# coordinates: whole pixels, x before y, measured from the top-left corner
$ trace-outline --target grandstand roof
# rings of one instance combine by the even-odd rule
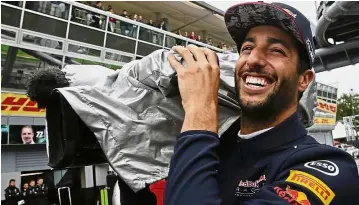
[[[217,9],[203,2],[197,2],[195,3],[187,1],[117,1],[104,1],[103,6],[107,9],[107,5],[111,4],[117,14],[120,14],[124,8],[130,14],[137,13],[141,14],[146,21],[150,19],[155,20],[155,12],[159,12],[163,13],[165,17],[169,19],[169,31],[172,31],[184,25],[195,22],[179,30],[190,32],[194,31],[198,36],[201,30],[207,30],[208,36],[214,40],[221,41],[230,46],[235,45],[227,31],[223,17],[223,11]]]

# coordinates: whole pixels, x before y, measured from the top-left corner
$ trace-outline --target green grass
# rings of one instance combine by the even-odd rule
[[[110,64],[102,63],[97,62],[84,59],[74,58],[73,59],[73,60],[83,65],[99,65],[104,66],[111,69],[116,70],[121,68],[121,66],[114,65]],[[40,62],[40,60],[39,59],[27,54],[20,49],[19,49],[17,53],[17,56],[16,61],[25,61],[30,62],[28,61],[35,62]],[[8,50],[8,46],[6,45],[1,45],[1,56],[2,58],[6,58]]]
[[[21,50],[19,49],[17,53],[17,60],[24,61],[40,62],[40,60],[32,56],[27,54]],[[8,50],[8,46],[6,45],[1,45],[1,56],[2,58],[6,57]]]

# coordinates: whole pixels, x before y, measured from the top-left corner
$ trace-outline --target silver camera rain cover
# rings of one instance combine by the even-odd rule
[[[55,90],[62,95],[85,124],[95,135],[110,165],[117,174],[135,191],[145,188],[145,184],[150,184],[167,177],[169,169],[169,165],[176,139],[180,132],[184,117],[184,113],[181,103],[177,82],[176,73],[168,63],[167,56],[170,51],[158,50],[143,58],[127,63],[119,70],[114,71],[101,66],[77,65],[68,65],[63,70],[70,83],[70,87],[59,88]],[[240,116],[240,109],[236,99],[234,81],[235,63],[239,58],[238,54],[217,54],[220,66],[219,115],[219,133],[220,137]],[[311,86],[306,90],[300,102],[299,113],[305,126],[311,126],[313,118],[315,103],[315,91],[313,81]],[[176,56],[180,62],[181,57]],[[51,135],[48,142],[51,143]]]

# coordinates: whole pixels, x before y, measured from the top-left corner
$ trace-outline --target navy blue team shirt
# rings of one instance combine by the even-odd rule
[[[334,147],[320,144],[313,138],[308,135],[297,114],[293,115],[277,126],[251,139],[242,139],[238,137],[239,126],[237,122],[219,138],[217,134],[207,131],[188,131],[181,133],[177,140],[171,163],[165,191],[165,205],[275,205],[354,205],[359,205],[359,183],[358,170],[354,159],[347,153]]]

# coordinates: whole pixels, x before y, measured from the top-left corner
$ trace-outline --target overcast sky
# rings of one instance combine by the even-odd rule
[[[355,64],[357,65],[338,68],[330,71],[318,73],[316,76],[317,81],[328,85],[332,85],[338,88],[338,92],[339,96],[343,93],[349,93],[352,88],[354,93],[359,93],[359,64]],[[316,9],[314,1],[284,1],[288,4],[294,7],[304,14],[308,19],[316,24],[317,20],[316,19]],[[210,2],[206,2],[224,11],[231,6],[245,1],[212,1]]]

